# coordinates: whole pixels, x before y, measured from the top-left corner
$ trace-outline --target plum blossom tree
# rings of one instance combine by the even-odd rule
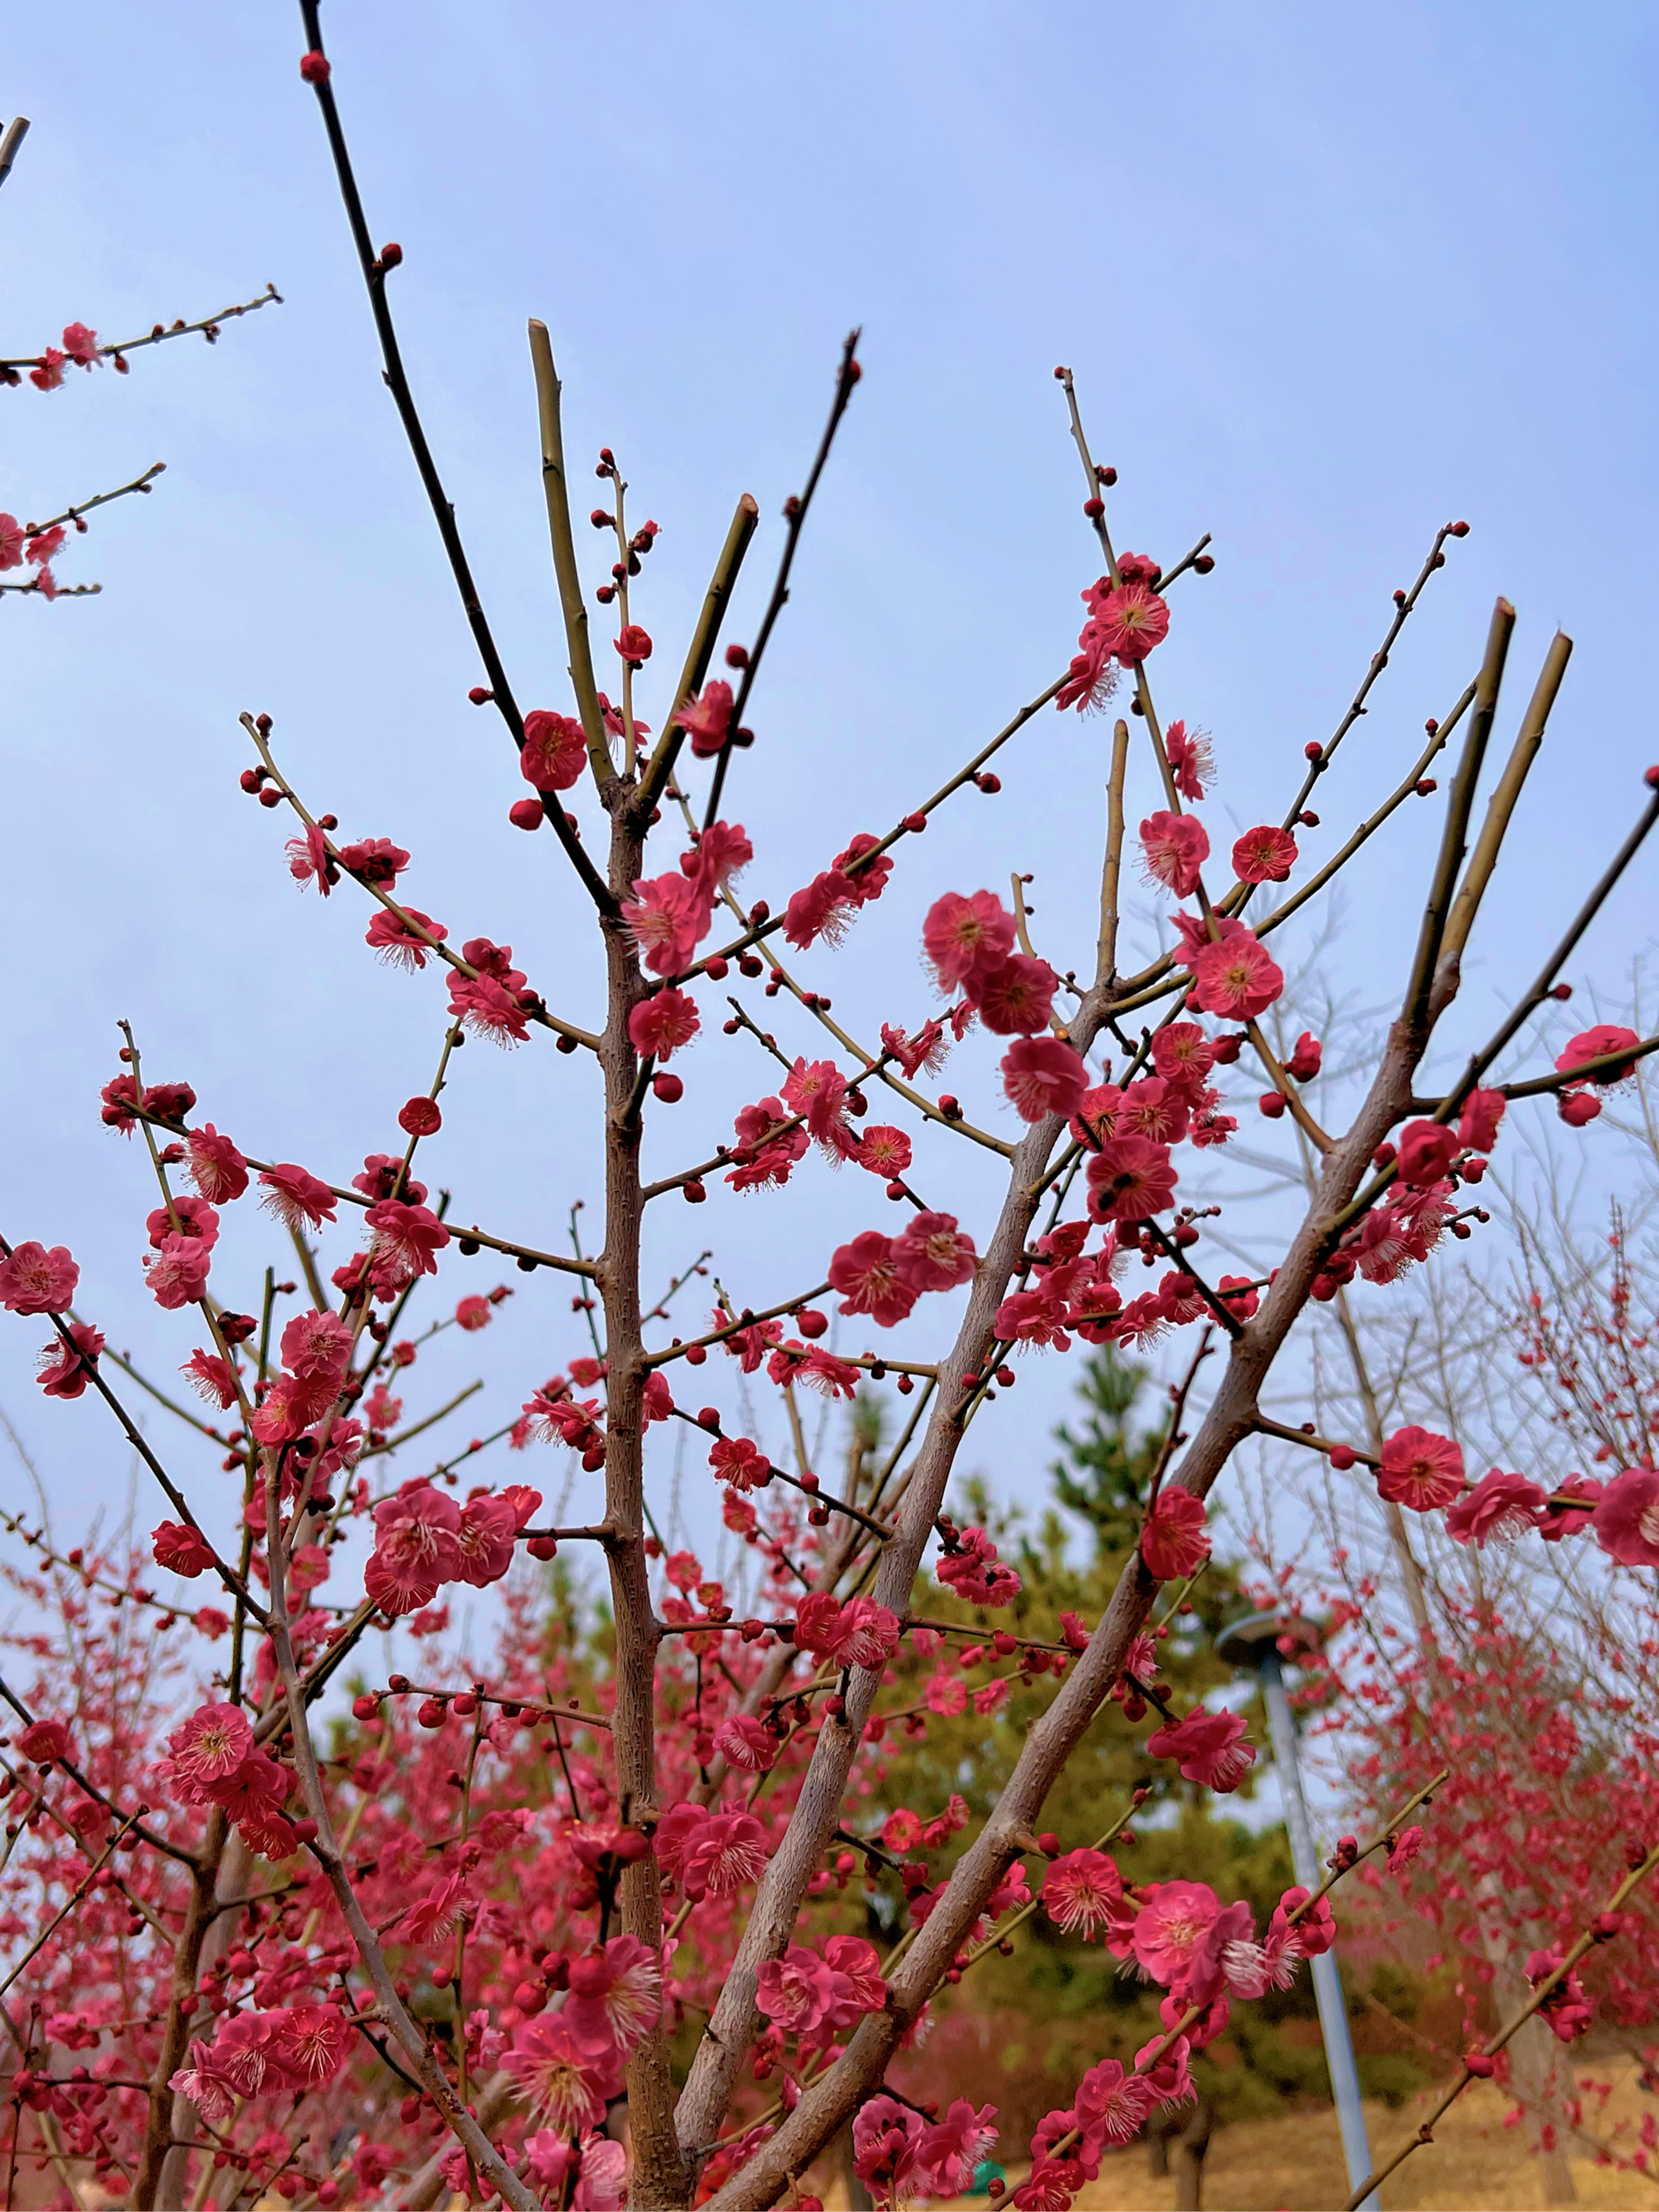
[[[1478,2051],[1483,2017],[1522,2000],[1534,1965],[1572,1939],[1587,1896],[1612,1889],[1650,1850],[1659,1741],[1652,1728],[1659,1620],[1640,1528],[1659,1425],[1653,1352],[1656,1291],[1650,1253],[1626,1214],[1646,1211],[1655,1159],[1640,1067],[1588,1100],[1624,1125],[1609,1234],[1586,1241],[1549,1150],[1540,1151],[1532,1192],[1498,1185],[1493,1202],[1510,1218],[1517,1267],[1506,1287],[1444,1273],[1372,1317],[1335,1303],[1333,1358],[1322,1376],[1322,1429],[1359,1424],[1378,1456],[1374,1479],[1357,1456],[1347,1480],[1330,1483],[1318,1519],[1331,1544],[1325,1571],[1287,1559],[1281,1586],[1334,1632],[1310,1661],[1305,1692],[1361,1806],[1374,1805],[1409,1775],[1451,1766],[1436,1826],[1394,1897],[1393,1918],[1426,1924],[1439,1957],[1458,1960],[1467,2043]],[[1566,2005],[1545,2010],[1504,2052],[1496,2074],[1536,2130],[1546,2202],[1577,2203],[1567,2148],[1617,2156],[1589,2130],[1571,2052],[1589,2016]],[[1658,1931],[1651,1898],[1633,1897],[1619,1915],[1618,1945],[1589,1955],[1583,1972],[1602,2030],[1622,2031],[1650,2065]],[[1469,1490],[1462,1445],[1440,1431],[1443,1422],[1498,1465]],[[1565,1540],[1577,1526],[1596,1539],[1583,1548]],[[1628,2154],[1645,2165],[1653,2146],[1644,2140]],[[1528,1513],[1534,1488],[1552,1504]],[[1482,1494],[1507,1510],[1476,1510]],[[1519,1461],[1537,1480],[1504,1471]],[[1572,1066],[1581,1038],[1559,1056]]]
[[[550,337],[530,325],[543,479],[571,684],[562,705],[525,709],[514,690],[428,443],[398,348],[390,285],[403,256],[375,248],[312,0],[300,75],[314,93],[343,198],[385,368],[456,581],[492,709],[526,782],[510,822],[547,828],[592,908],[588,1021],[554,1008],[510,945],[455,931],[410,901],[411,857],[389,834],[349,839],[280,764],[269,716],[244,716],[242,787],[283,817],[294,880],[368,913],[367,942],[419,988],[441,990],[431,1084],[393,1110],[404,1141],[331,1178],[198,1117],[193,1088],[151,1080],[130,1029],[102,1120],[135,1140],[157,1200],[143,1220],[145,1276],[156,1305],[201,1339],[182,1363],[207,1417],[185,1415],[240,1479],[229,1540],[216,1540],[198,1487],[138,1425],[77,1270],[49,1232],[0,1239],[0,1304],[47,1330],[41,1384],[106,1406],[164,1499],[155,1563],[211,1601],[187,1609],[213,1650],[212,1680],[131,1625],[186,1608],[164,1602],[132,1564],[31,1538],[66,1632],[38,1640],[32,1680],[5,1692],[15,1866],[8,1875],[13,2154],[88,2161],[133,2204],[433,2200],[445,2186],[526,2207],[801,2203],[801,2177],[849,2124],[859,2170],[886,2202],[956,2193],[996,2136],[978,2106],[917,2111],[889,2069],[922,2030],[939,1986],[1042,1910],[1163,1990],[1161,2029],[1130,2061],[1091,2064],[1030,2143],[1021,2208],[1070,2203],[1107,2149],[1190,2094],[1190,2058],[1250,2002],[1332,1942],[1329,1892],[1355,1865],[1396,1847],[1441,1776],[1409,1779],[1364,1846],[1345,1844],[1318,1892],[1294,1888],[1261,1926],[1248,1905],[1184,1878],[1138,1884],[1108,1849],[1132,1809],[1080,1836],[1040,1827],[1046,1800],[1099,1711],[1133,1699],[1149,1724],[1145,1754],[1197,1787],[1232,1790],[1255,1753],[1237,1715],[1176,1706],[1147,1673],[1154,1607],[1208,1556],[1206,1498],[1247,1438],[1304,1436],[1263,1406],[1278,1359],[1309,1304],[1369,1284],[1481,1217],[1462,1200],[1512,1100],[1553,1094],[1570,1122],[1659,1039],[1587,1032],[1563,1066],[1504,1079],[1516,1043],[1659,814],[1659,769],[1618,853],[1533,984],[1436,1096],[1418,1095],[1419,1070],[1455,1005],[1462,958],[1566,665],[1559,638],[1474,831],[1515,617],[1500,600],[1475,677],[1394,787],[1299,887],[1266,910],[1322,824],[1312,806],[1422,594],[1463,532],[1437,534],[1334,735],[1309,743],[1278,819],[1238,840],[1229,884],[1195,813],[1215,769],[1206,740],[1164,729],[1149,665],[1167,648],[1182,580],[1209,573],[1207,538],[1170,566],[1116,548],[1071,376],[1059,370],[1094,535],[1078,653],[930,796],[860,793],[892,826],[849,831],[809,883],[783,897],[740,900],[735,879],[757,859],[727,811],[748,770],[766,650],[788,599],[792,562],[860,374],[855,332],[754,639],[710,673],[759,509],[745,495],[652,731],[640,718],[655,644],[635,604],[659,531],[633,523],[621,463],[599,447],[601,581],[584,581]],[[1005,1401],[1020,1355],[1181,1335],[1189,1347],[1133,1545],[1100,1619],[1058,1651],[1007,1636],[1005,1656],[1058,1684],[994,1804],[936,1881],[927,1858],[961,1830],[957,1808],[907,1808],[897,1840],[860,1808],[880,1772],[890,1670],[925,1626],[915,1607],[919,1577],[994,1623],[1020,1587],[984,1525],[949,1510],[965,1437]],[[921,934],[937,999],[898,1006],[869,1043],[837,1022],[818,978],[916,842],[1048,709],[1130,711],[1109,726],[1098,928],[1086,957],[1060,969],[1036,951],[1021,878],[998,893],[938,883]],[[422,1424],[403,1424],[404,1316],[454,1261],[488,1250],[574,1285],[579,1350],[519,1394],[494,1439],[566,1454],[593,1483],[593,1517],[562,1520],[532,1482],[459,1484],[479,1437],[428,1475],[382,1486],[375,1462]],[[1283,988],[1272,940],[1415,797],[1459,739],[1398,1014],[1339,1133],[1309,1103],[1317,1042],[1286,1060],[1261,1018]],[[464,1219],[422,1180],[458,1055],[470,1043],[523,1048],[527,1066],[551,1046],[604,1130],[602,1240],[556,1253]],[[781,1211],[815,1148],[900,1224],[851,1232],[804,1264],[799,1229],[780,1229],[775,1295],[718,1292],[709,1326],[690,1336],[643,1288],[643,1229],[650,1209],[755,1192]],[[1277,1266],[1259,1278],[1219,1273],[1203,1250],[1212,1207],[1182,1199],[1194,1156],[1225,1147],[1238,1125],[1213,1080],[1246,1052],[1262,1067],[1268,1119],[1287,1115],[1315,1148],[1315,1192]],[[1474,1541],[1528,1528],[1617,1544],[1647,1561],[1651,1477],[1548,1492],[1519,1475],[1472,1482],[1451,1449],[1396,1437],[1373,1455],[1380,1478]],[[741,1616],[690,1552],[654,1534],[645,1444],[653,1425],[678,1424],[705,1447],[725,1525],[754,1551],[757,1589]],[[812,1468],[801,1413],[892,1377],[910,1416],[896,1449],[834,1492]],[[729,983],[733,1136],[687,1164],[666,1148],[678,1071]],[[602,1650],[540,1616],[519,1558],[592,1545],[605,1563],[610,1623]],[[216,1246],[223,1209],[253,1204],[297,1249],[305,1296],[242,1285]],[[1139,848],[1172,915],[1168,948],[1137,969],[1121,963],[1123,864],[1145,769]],[[324,1726],[320,1702],[378,1625],[434,1640],[422,1681],[401,1670]],[[682,1401],[711,1358],[772,1393],[793,1451],[769,1449],[763,1423]],[[837,1923],[861,1862],[903,1899],[904,1930],[885,1952]],[[487,1667],[447,1642],[450,1593],[504,1591],[501,1645]],[[980,1218],[928,1203],[926,1165],[947,1144],[985,1170]],[[1575,2007],[1581,1948],[1611,1932],[1598,1921],[1540,1971],[1533,2006]],[[994,1041],[984,1095],[941,1092],[933,1079],[976,1030]],[[336,1547],[362,1534],[368,1556],[332,1599]],[[477,1332],[490,1317],[480,1293],[430,1325]],[[756,983],[795,1024],[786,1048],[756,1015]],[[616,623],[601,689],[589,595]],[[626,2085],[627,2152],[600,2131]],[[1119,1279],[1138,1260],[1157,1287],[1126,1297]],[[325,1280],[323,1243],[362,1217]]]
[[[62,390],[71,369],[88,373],[107,363],[119,375],[129,374],[132,353],[183,336],[201,335],[208,343],[216,343],[225,322],[281,300],[273,284],[257,298],[191,323],[179,319],[123,342],[100,344],[98,333],[79,319],[64,327],[60,344],[46,346],[38,355],[0,359],[0,385],[16,390],[25,383],[41,393]],[[0,512],[0,573],[26,568],[33,571],[24,581],[0,581],[0,594],[32,595],[51,602],[59,598],[95,595],[102,589],[100,584],[59,585],[52,564],[64,546],[68,529],[83,536],[88,529],[86,515],[113,501],[135,494],[148,495],[166,465],[157,461],[129,483],[70,505],[46,520],[21,522],[10,513]],[[20,116],[0,136],[0,185],[8,179],[31,125]]]

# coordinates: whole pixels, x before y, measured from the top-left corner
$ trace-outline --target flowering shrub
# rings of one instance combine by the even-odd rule
[[[426,1092],[389,1109],[407,1141],[331,1181],[302,1163],[264,1158],[198,1116],[188,1082],[149,1080],[131,1031],[100,1102],[155,1184],[140,1257],[159,1314],[189,1315],[198,1341],[180,1364],[241,1482],[234,1537],[217,1545],[175,1473],[128,1413],[71,1255],[43,1237],[0,1240],[0,1304],[47,1331],[42,1383],[59,1397],[96,1394],[166,1502],[155,1559],[214,1601],[193,1609],[216,1677],[174,1708],[91,1594],[112,1577],[124,1608],[142,1600],[125,1565],[53,1559],[68,1649],[43,1639],[37,1680],[13,1698],[15,1832],[27,1836],[9,1909],[35,2002],[12,2093],[45,2158],[87,2159],[137,2207],[276,2191],[371,2200],[393,2173],[404,2198],[760,2207],[849,2123],[860,2171],[884,2201],[959,2192],[996,2136],[996,2113],[963,2100],[919,2112],[895,2088],[889,2063],[923,2033],[939,1985],[1039,1909],[1163,1990],[1162,2031],[1127,2064],[1103,2057],[1030,2142],[1022,2208],[1068,2203],[1108,2148],[1190,2091],[1190,2060],[1248,2003],[1330,1944],[1327,1891],[1428,1800],[1415,1788],[1363,1851],[1356,1842],[1316,1893],[1289,1890],[1259,1925],[1249,1905],[1184,1878],[1138,1886],[1096,1838],[1036,1832],[1049,1792],[1097,1713],[1158,1710],[1144,1748],[1188,1781],[1223,1793],[1255,1748],[1237,1716],[1185,1711],[1144,1674],[1160,1587],[1202,1568],[1206,1498],[1237,1444],[1263,1430],[1259,1401],[1309,1300],[1326,1301],[1357,1277],[1383,1285],[1482,1216],[1460,1201],[1513,1096],[1554,1092],[1571,1121],[1658,1040],[1587,1032],[1565,1066],[1513,1085],[1493,1073],[1606,895],[1606,881],[1495,1036],[1438,1099],[1415,1095],[1425,1053],[1455,1000],[1461,961],[1517,795],[1521,772],[1499,784],[1464,864],[1513,623],[1500,601],[1478,675],[1402,783],[1300,890],[1262,913],[1260,886],[1285,882],[1321,821],[1310,805],[1414,605],[1463,525],[1440,532],[1340,729],[1310,745],[1280,820],[1249,830],[1212,891],[1203,823],[1186,811],[1215,772],[1182,725],[1164,735],[1148,665],[1171,635],[1175,584],[1212,564],[1116,553],[1068,372],[1062,371],[1101,573],[1069,667],[885,834],[861,830],[777,910],[734,887],[758,855],[723,810],[814,490],[860,374],[854,338],[753,644],[708,672],[757,516],[741,501],[653,743],[637,710],[654,642],[632,604],[656,525],[630,527],[621,469],[601,447],[615,702],[598,684],[567,488],[560,389],[539,325],[531,327],[574,711],[520,709],[483,611],[393,344],[387,283],[403,258],[370,246],[312,3],[301,75],[319,101],[385,351],[502,726],[530,793],[510,812],[519,830],[547,826],[593,908],[604,1017],[592,1028],[558,1010],[514,963],[513,946],[462,934],[402,896],[413,857],[378,833],[345,842],[278,764],[270,719],[246,715],[242,789],[292,819],[279,855],[301,889],[368,915],[366,940],[413,988],[442,986]],[[1191,1349],[1136,1540],[1093,1629],[1074,1622],[1039,1663],[1060,1685],[994,1805],[941,1880],[926,1856],[969,1820],[965,1802],[860,1825],[891,1710],[889,1671],[940,1630],[917,1617],[919,1577],[1000,1629],[1022,1589],[983,1524],[957,1525],[946,1494],[969,1427],[1015,1381],[1018,1353],[1184,1336]],[[1120,968],[1120,895],[1131,794],[1129,717],[1115,724],[1097,939],[1084,968],[1060,969],[1036,951],[1017,882],[1012,896],[938,884],[921,932],[938,995],[896,1006],[871,1050],[834,1020],[775,940],[819,960],[863,924],[914,842],[969,787],[1000,787],[988,763],[1048,708],[1099,708],[1127,683],[1154,795],[1139,840],[1149,878],[1183,903],[1170,917],[1170,949],[1135,972]],[[595,1519],[566,1527],[532,1480],[458,1485],[482,1439],[428,1475],[381,1487],[374,1462],[403,1438],[395,1388],[419,1350],[398,1333],[417,1297],[483,1248],[573,1279],[586,1349],[539,1385],[527,1379],[501,1433],[567,1455],[604,1494]],[[1269,939],[1385,820],[1426,791],[1428,763],[1464,730],[1398,1016],[1346,1131],[1329,1134],[1305,1091],[1318,1079],[1318,1040],[1282,1060],[1260,1025],[1284,989]],[[428,1204],[455,1054],[549,1045],[599,1078],[605,1136],[605,1233],[599,1256],[548,1252]],[[759,1310],[723,1292],[700,1333],[672,1336],[641,1293],[647,1206],[849,1170],[848,1235]],[[1262,1279],[1211,1278],[1203,1222],[1181,1192],[1194,1151],[1224,1148],[1238,1127],[1213,1077],[1249,1051],[1321,1165],[1313,1204]],[[1471,1483],[1449,1440],[1400,1437],[1374,1456],[1413,1508],[1475,1546],[1535,1528],[1639,1551],[1653,1533],[1642,1468],[1620,1472],[1596,1497],[1505,1473]],[[763,1030],[735,990],[722,1033],[768,1056],[772,1089],[737,1106],[732,1142],[647,1180],[641,1153],[685,1087],[665,1063],[703,1034],[709,986],[763,978],[798,1018],[794,1050]],[[649,1533],[644,1439],[677,1421],[697,1432],[727,1526],[767,1563],[739,1618],[724,1585]],[[379,1623],[441,1641],[461,1589],[495,1590],[506,1626],[490,1665],[389,1675],[320,1741],[313,1711]],[[852,1401],[862,1378],[894,1376],[916,1415],[898,1450],[844,1496],[810,1465],[800,1396]],[[512,1572],[577,1543],[595,1546],[609,1578],[612,1639],[601,1672]],[[221,1210],[259,1206],[305,1259],[308,1305],[287,1320],[221,1262]],[[792,1470],[715,1407],[682,1401],[710,1355],[735,1361],[798,1438]],[[970,1146],[993,1181],[981,1221],[927,1205],[914,1164],[937,1144]],[[859,1858],[898,1887],[907,1925],[887,1954],[832,1922]],[[975,1030],[994,1039],[996,1078],[983,1099],[934,1091],[931,1079]],[[1577,1952],[1540,1969],[1535,2005],[1574,2018]],[[1516,757],[1523,769],[1565,659],[1559,645]],[[925,1711],[966,1707],[965,1680],[941,1666]],[[626,2084],[630,2159],[598,2132]],[[868,1223],[860,1195],[903,1208],[896,1233]],[[336,1545],[369,1540],[331,1599]],[[1139,1259],[1159,1279],[1126,1300],[1120,1282]],[[476,1294],[453,1309],[463,1329],[488,1321]],[[862,1128],[876,1085],[896,1120]],[[911,1356],[920,1330],[939,1327],[933,1358]]]

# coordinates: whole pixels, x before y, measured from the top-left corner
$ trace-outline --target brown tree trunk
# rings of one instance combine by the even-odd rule
[[[628,1030],[629,1014],[646,993],[636,951],[620,920],[603,923],[608,970],[608,1018],[600,1052],[605,1085],[605,1242],[595,1273],[604,1305],[608,1376],[605,1479],[607,1556],[617,1637],[614,1748],[623,1817],[649,1822],[657,1814],[653,1725],[659,1635],[644,1551],[643,1394],[646,1374],[639,1283],[643,1203],[639,1164],[641,1129],[636,1095],[640,1063]],[[694,2178],[690,2162],[683,2157],[674,2124],[675,2096],[666,2031],[659,2027],[645,2037],[629,2058],[628,2081],[635,2167],[632,2194],[641,2203],[665,2208],[690,2203]],[[665,1923],[655,1854],[648,1853],[621,1877],[621,1915],[624,1929],[656,1951],[662,1946]],[[617,794],[614,803],[611,869],[613,892],[624,898],[642,865],[642,840]]]
[[[1183,2130],[1174,2139],[1172,2160],[1176,2184],[1175,2212],[1201,2212],[1203,2167],[1213,2131],[1213,2112],[1207,2103],[1200,2099]]]
[[[198,1984],[202,1948],[210,1926],[219,1872],[229,1830],[225,1814],[216,1807],[210,1815],[199,1857],[191,1875],[190,1896],[174,1951],[172,1979],[161,2048],[150,2082],[147,2125],[131,2200],[136,2212],[154,2212],[164,2203],[161,2194],[162,2174],[173,2133],[175,2096],[169,2085],[173,2075],[184,2063],[191,2026],[198,2008]]]

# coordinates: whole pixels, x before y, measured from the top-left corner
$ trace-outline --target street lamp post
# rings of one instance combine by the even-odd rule
[[[1300,1778],[1297,1730],[1285,1688],[1279,1644],[1286,1634],[1311,1641],[1310,1625],[1270,1613],[1248,1616],[1229,1626],[1217,1640],[1217,1655],[1237,1667],[1255,1669],[1266,1705],[1294,1869],[1299,1883],[1310,1893],[1320,1886],[1321,1869]],[[1310,1965],[1350,2185],[1355,2187],[1373,2170],[1359,2084],[1339,1967],[1334,1949],[1312,1957]],[[1379,2201],[1375,2191],[1364,2199],[1362,2212],[1378,2212]]]

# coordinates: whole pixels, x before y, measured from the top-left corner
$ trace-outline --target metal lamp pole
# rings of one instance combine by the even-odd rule
[[[1321,1881],[1320,1860],[1309,1819],[1300,1778],[1297,1730],[1285,1687],[1278,1642],[1285,1631],[1307,1632],[1305,1624],[1291,1624],[1277,1614],[1258,1614],[1231,1625],[1217,1641],[1218,1655],[1241,1667],[1252,1666],[1259,1674],[1267,1715],[1297,1881],[1311,1893]],[[1350,2185],[1356,2188],[1373,2169],[1340,1970],[1334,1949],[1312,1957],[1310,1965]],[[1379,2200],[1375,2191],[1364,2200],[1363,2212],[1378,2212]]]

